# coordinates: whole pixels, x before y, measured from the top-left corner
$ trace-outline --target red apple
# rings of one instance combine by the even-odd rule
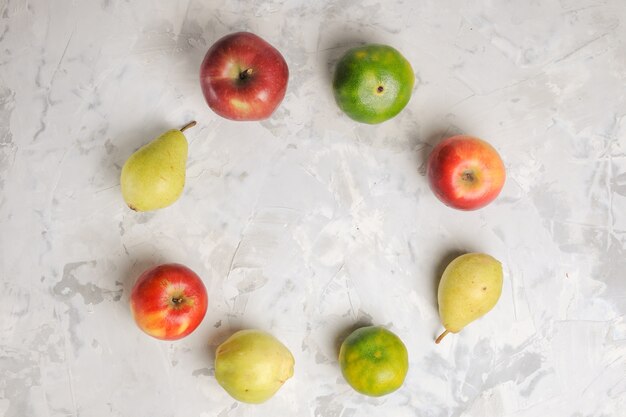
[[[132,314],[138,326],[146,333],[156,338],[164,340],[175,340],[186,336],[196,329],[204,317],[207,310],[208,300],[206,289],[201,279],[191,269],[179,264],[164,264],[145,271],[138,279],[134,286],[130,297]]]
[[[485,206],[495,199],[501,191],[505,181],[505,167],[498,153],[489,143],[474,137],[463,135],[448,138],[437,144],[429,156],[427,166],[427,173],[431,189],[442,202],[451,207],[462,210],[474,210]]]
[[[277,49],[256,35],[246,32],[239,32],[225,36],[217,41],[207,52],[201,66],[200,79],[203,93],[209,107],[220,116],[234,120],[260,120],[268,118],[283,100],[287,86],[289,74],[288,67],[283,57]]]

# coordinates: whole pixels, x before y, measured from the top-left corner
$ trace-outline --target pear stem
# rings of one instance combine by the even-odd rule
[[[195,126],[197,123],[196,121],[192,121],[188,123],[179,130],[182,132],[186,131],[185,130]]]
[[[449,333],[449,330],[445,330],[441,335],[439,335],[435,341],[436,344],[439,344],[444,337]]]

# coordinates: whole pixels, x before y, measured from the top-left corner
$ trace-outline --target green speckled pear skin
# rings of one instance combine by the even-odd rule
[[[415,79],[413,70],[409,62],[396,49],[385,45],[371,44],[349,50],[339,61],[335,71],[333,83],[334,96],[339,107],[351,118],[359,122],[371,124],[381,123],[394,117],[406,106],[410,99]]]
[[[166,132],[156,139],[142,147],[129,157],[122,169],[120,181],[122,194],[125,201],[131,209],[142,212],[155,210],[169,206],[179,198],[184,188],[186,173],[186,165],[188,150],[188,143],[183,133],[179,130],[175,129]]]
[[[453,260],[446,268],[439,283],[438,292],[439,313],[442,323],[446,330],[452,333],[457,333],[470,323],[486,314],[495,306],[502,292],[503,278],[503,272],[501,263],[489,255],[478,253],[469,253],[460,256]]]

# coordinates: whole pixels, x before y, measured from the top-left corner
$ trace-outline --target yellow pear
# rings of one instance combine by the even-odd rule
[[[488,255],[480,253],[468,253],[458,257],[449,264],[444,271],[438,287],[438,296],[439,312],[442,323],[446,330],[435,340],[437,344],[449,333],[457,333],[471,322],[483,316],[493,308],[501,295],[503,279],[502,265],[499,261]]]
[[[219,384],[235,399],[247,403],[261,403],[272,397],[284,383],[288,379],[294,375],[294,359],[290,351],[281,342],[271,335],[265,332],[257,330],[242,330],[235,333],[217,348],[215,363],[215,376]]]
[[[173,129],[164,133],[156,139],[142,147],[130,156],[123,166],[120,181],[122,194],[125,201],[130,208],[136,211],[149,211],[159,209],[170,205],[178,199],[184,189],[186,172],[186,165],[188,149],[188,143],[183,133],[186,129],[195,126],[196,122],[190,122],[179,130]]]

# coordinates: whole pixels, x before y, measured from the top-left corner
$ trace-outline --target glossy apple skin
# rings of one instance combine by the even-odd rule
[[[506,172],[504,165],[497,151],[488,143],[478,138],[465,135],[459,135],[448,138],[437,144],[429,156],[427,164],[427,174],[430,186],[435,195],[445,204],[453,208],[464,210],[474,210],[484,207],[495,199],[500,192],[505,182]]]
[[[185,337],[195,330],[201,322],[206,313],[208,305],[208,298],[205,286],[200,278],[191,269],[179,264],[163,264],[145,271],[137,280],[134,286],[130,297],[132,314],[139,328],[149,335],[162,340],[175,340]]]
[[[205,99],[210,108],[219,115],[231,120],[250,121],[266,119],[270,116],[283,100],[287,87],[289,75],[288,67],[283,57],[277,49],[256,35],[246,32],[239,32],[223,36],[207,52],[201,65],[200,82]]]

